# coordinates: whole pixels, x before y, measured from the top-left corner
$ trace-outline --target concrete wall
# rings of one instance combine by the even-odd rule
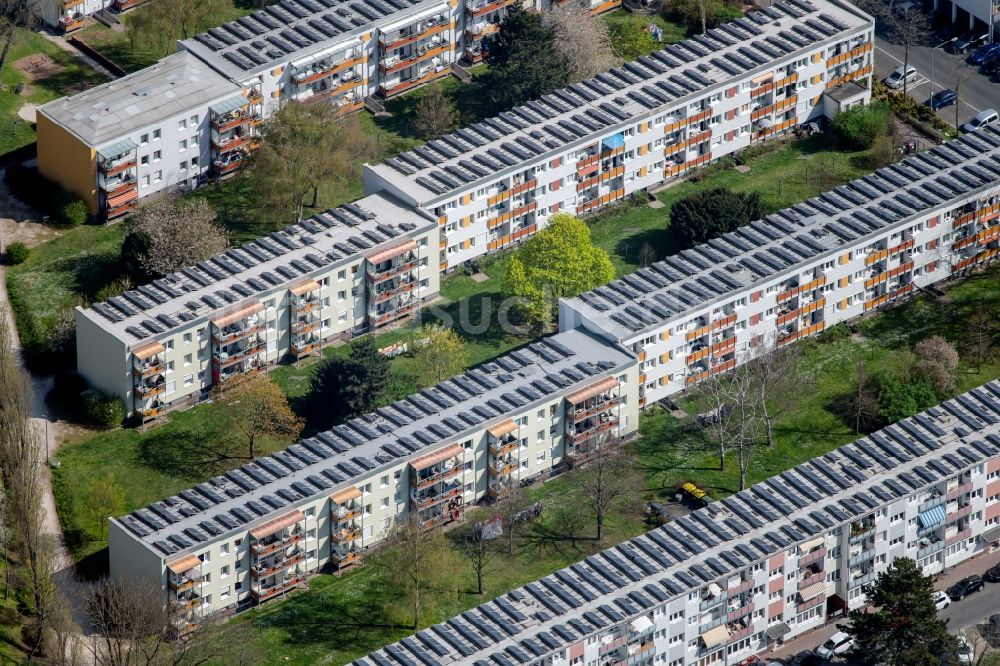
[[[52,121],[42,110],[37,115],[37,155],[39,172],[44,176],[59,183],[65,189],[81,197],[86,205],[89,213],[93,214],[97,212],[96,151],[60,125]]]

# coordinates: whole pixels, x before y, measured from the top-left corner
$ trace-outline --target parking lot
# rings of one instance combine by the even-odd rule
[[[940,45],[910,47],[909,64],[917,69],[919,79],[908,85],[908,92],[917,102],[926,103],[932,94],[944,89],[955,90],[956,84],[960,78],[958,110],[958,125],[964,123],[981,110],[1000,107],[1000,85],[979,72],[979,68],[966,63],[967,54],[960,55],[949,53]],[[875,47],[875,73],[880,81],[904,62],[904,48],[890,42],[878,35]],[[938,115],[946,122],[952,125],[956,123],[956,108],[952,105],[939,110]]]

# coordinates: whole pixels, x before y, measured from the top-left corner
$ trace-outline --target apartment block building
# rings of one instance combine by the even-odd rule
[[[127,213],[143,197],[231,177],[255,144],[260,122],[288,99],[303,103],[328,103],[345,112],[360,110],[367,98],[387,99],[449,75],[453,64],[464,55],[474,62],[482,58],[481,40],[493,32],[513,0],[464,0],[366,0],[351,3],[335,0],[284,0],[178,43],[178,52],[139,72],[68,98],[59,99],[39,109],[38,151],[40,172],[83,198],[91,213],[106,221]],[[137,4],[137,0],[70,0],[39,3],[48,21],[69,31],[83,25],[88,15],[112,5],[121,11]],[[169,134],[173,145],[165,151],[149,143],[150,152],[161,155],[134,168],[107,174],[96,155],[113,164],[131,163],[143,146],[141,138]],[[620,5],[620,0],[603,3],[593,0],[593,11],[606,11]],[[108,147],[121,152],[105,155]]]
[[[571,664],[705,666],[736,663],[820,626],[831,612],[856,608],[866,603],[863,588],[898,557],[914,559],[927,575],[936,573],[996,546],[1000,533],[1000,383],[993,382],[799,466],[515,590],[354,662],[355,666],[439,664],[562,666]]]
[[[147,421],[170,407],[195,401],[233,378],[263,370],[285,359],[299,359],[316,352],[324,344],[383,327],[409,315],[438,293],[439,272],[434,265],[437,251],[437,223],[419,211],[404,207],[390,198],[378,194],[329,211],[132,290],[104,302],[76,310],[78,369],[90,384],[123,400],[128,414]]]
[[[1000,130],[988,129],[950,141],[689,250],[677,254],[595,290],[560,303],[560,328],[584,327],[635,350],[641,362],[641,403],[664,399],[709,376],[728,370],[752,355],[817,334],[831,326],[894,303],[926,287],[957,276],[996,258],[1000,236]]]
[[[585,214],[686,173],[730,153],[787,132],[798,125],[868,101],[872,61],[873,19],[843,1],[784,0],[714,29],[451,134],[375,165],[366,165],[364,176],[365,193],[388,191],[407,203],[431,211],[444,222],[440,268],[448,270],[528,237],[544,226],[549,215],[558,211]]]
[[[175,604],[185,623],[220,609],[259,603],[284,594],[321,568],[337,570],[356,564],[367,550],[381,541],[394,523],[415,518],[425,529],[456,520],[472,502],[503,496],[515,483],[541,476],[586,457],[599,437],[634,433],[638,416],[634,355],[580,330],[550,336],[395,403],[225,473],[200,485],[109,522],[111,575],[162,581],[164,603]]]
[[[222,108],[231,116],[243,114],[249,135],[249,123],[260,118],[260,111],[244,95],[243,90],[188,53],[172,54],[146,69],[67,98],[61,98],[37,109],[38,165],[41,174],[56,181],[82,198],[90,212],[106,220],[116,219],[135,207],[140,198],[166,191],[192,189],[209,177],[218,153],[217,144],[238,130],[234,128],[220,134],[217,122]]]

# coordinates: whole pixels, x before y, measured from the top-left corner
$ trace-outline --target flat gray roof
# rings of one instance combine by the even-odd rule
[[[189,50],[220,72],[235,80],[241,80],[278,65],[314,54],[328,48],[345,43],[376,28],[442,4],[442,0],[282,0],[276,3],[181,42],[182,48]]]
[[[627,350],[601,340],[582,330],[571,330],[544,338],[446,381],[298,443],[282,451],[261,458],[121,518],[117,522],[165,559],[200,547],[224,533],[248,529],[253,525],[372,475],[380,469],[420,455],[437,446],[461,441],[470,434],[507,419],[511,411],[528,409],[530,405],[551,400],[553,396],[591,383],[602,377],[618,374],[635,359]]]
[[[814,51],[819,46],[840,40],[844,33],[872,25],[872,19],[856,8],[836,0],[780,0],[770,6],[653,53],[450,134],[368,168],[423,205],[431,204],[486,180],[493,180],[504,171],[524,169],[529,162],[542,160],[635,123],[641,119],[662,114],[692,98],[704,95],[708,90],[773,69],[775,61]]]
[[[971,194],[995,189],[1000,181],[1000,126],[987,126],[839,187],[661,261],[567,301],[569,305],[621,341],[673,320],[681,320],[719,300],[735,298],[750,286],[795,270],[825,254],[832,254],[857,245],[863,239]]]
[[[646,614],[662,603],[729,577],[766,558],[870,514],[889,503],[909,497],[1000,454],[1000,382],[994,381],[931,409],[777,475],[675,521],[617,545],[376,652],[352,663],[358,666],[453,662],[481,666],[532,661],[563,648],[589,635]]]
[[[95,87],[73,96],[60,98],[42,106],[40,111],[78,137],[86,144],[95,148],[161,122],[168,118],[242,93],[242,88],[223,77],[189,53],[179,52],[165,57],[155,64],[119,79]]]
[[[406,206],[386,194],[376,194],[325,212],[189,267],[113,298],[78,311],[129,346],[168,334],[175,329],[237,307],[243,302],[286,285],[295,284],[350,258],[359,257],[395,240],[412,237],[435,226],[437,222],[423,211]]]

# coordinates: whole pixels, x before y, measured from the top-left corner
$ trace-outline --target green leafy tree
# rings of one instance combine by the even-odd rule
[[[436,383],[458,374],[467,369],[469,356],[464,342],[455,330],[443,327],[439,324],[431,324],[423,327],[415,337],[411,346],[418,375]]]
[[[878,137],[886,133],[891,115],[890,106],[884,102],[876,102],[866,106],[858,105],[840,113],[832,119],[832,128],[839,138],[847,147],[857,150],[864,150],[872,147]]]
[[[855,638],[854,658],[864,665],[909,666],[926,662],[926,656],[954,652],[955,640],[949,633],[945,623],[938,619],[936,608],[932,599],[933,579],[923,574],[914,561],[908,558],[900,558],[893,561],[865,591],[870,606],[849,612],[850,625],[837,626]]]
[[[614,26],[611,30],[611,41],[616,55],[627,62],[648,54],[657,48],[658,44],[653,38],[647,27],[641,24],[629,21]]]
[[[91,484],[85,507],[86,513],[90,519],[98,524],[101,538],[104,539],[106,520],[121,513],[124,509],[124,493],[111,474],[107,474],[103,477],[94,480]]]
[[[614,278],[615,270],[606,252],[592,244],[589,226],[575,217],[564,212],[551,216],[547,227],[529,239],[511,260],[506,278],[505,291],[508,296],[518,297],[523,303],[524,312],[529,320],[543,325],[551,320],[558,299],[576,296],[583,292],[605,284]]]
[[[716,188],[696,193],[674,203],[670,210],[670,226],[680,246],[686,248],[702,243],[734,230],[764,216],[766,212],[766,208],[758,192],[740,193],[734,192],[726,188]]]
[[[900,372],[885,371],[875,375],[876,389],[876,406],[878,414],[884,425],[894,423],[931,407],[939,402],[937,395],[933,387],[927,379],[921,376],[905,376]]]
[[[541,13],[527,11],[518,4],[510,7],[506,16],[502,19],[499,32],[483,40],[489,71],[479,79],[481,94],[495,111],[502,111],[529,100],[536,99],[567,83],[569,76],[564,60],[555,47],[555,33],[553,28],[543,25]]]
[[[453,101],[445,95],[439,82],[430,86],[418,102],[415,109],[413,123],[413,130],[420,137],[429,140],[436,139],[445,134],[454,130],[458,124],[459,113]]]
[[[389,359],[379,351],[372,337],[366,336],[355,342],[348,357],[332,357],[323,362],[310,381],[309,407],[313,423],[324,429],[377,408],[386,396],[390,383],[390,370]]]

